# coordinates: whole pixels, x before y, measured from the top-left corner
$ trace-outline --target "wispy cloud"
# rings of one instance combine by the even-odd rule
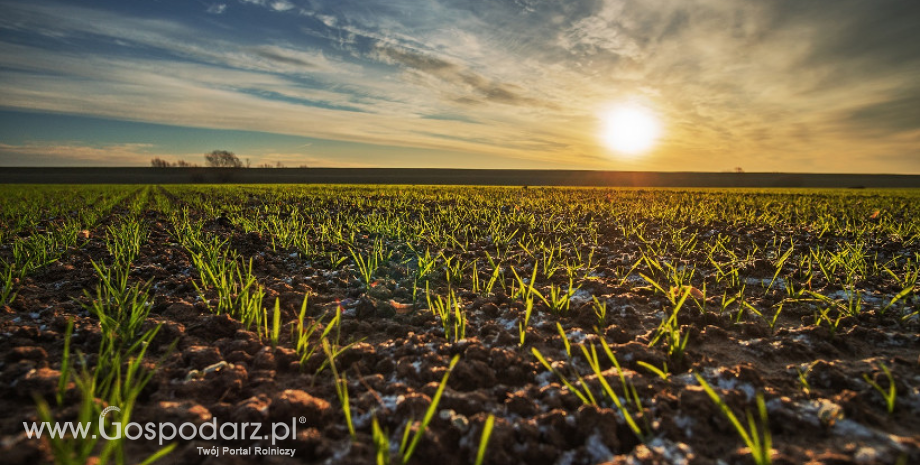
[[[256,5],[264,7],[274,11],[281,12],[287,11],[291,10],[295,8],[294,4],[287,0],[240,0],[240,3]]]
[[[206,12],[210,14],[219,15],[225,12],[227,8],[227,4],[215,3],[208,6]]]
[[[448,96],[451,101],[466,104],[473,104],[485,102],[492,102],[511,105],[530,106],[543,106],[554,107],[552,105],[524,95],[524,89],[513,84],[496,82],[455,63],[439,58],[410,50],[378,44],[376,51],[384,61],[397,64],[413,72],[420,73],[438,79],[430,86],[436,89],[445,89],[445,84],[460,88],[458,92]]]

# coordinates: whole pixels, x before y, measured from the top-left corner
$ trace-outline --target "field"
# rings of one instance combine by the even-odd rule
[[[419,464],[758,463],[920,463],[920,190],[754,190],[363,186],[0,186],[0,451],[6,463],[213,463],[217,462]],[[94,422],[108,405],[121,409],[104,417],[112,435],[118,425],[255,424],[291,426],[296,436],[272,442],[242,433],[229,440],[198,435],[163,439],[29,438],[27,425],[37,422]],[[275,447],[269,456],[231,456],[225,449]]]

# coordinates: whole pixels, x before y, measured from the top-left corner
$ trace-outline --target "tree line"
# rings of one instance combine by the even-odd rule
[[[249,159],[244,162],[233,152],[225,150],[215,150],[205,154],[204,155],[206,167],[217,168],[250,168],[251,166]],[[179,168],[200,167],[200,165],[182,160],[172,162],[156,157],[151,160],[151,167],[158,168]],[[256,166],[256,168],[285,168],[284,164],[278,162],[274,164],[264,163]],[[308,168],[304,164],[298,168]]]

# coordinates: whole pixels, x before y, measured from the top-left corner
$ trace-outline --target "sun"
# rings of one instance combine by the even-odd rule
[[[602,115],[603,124],[602,137],[606,146],[617,153],[627,156],[636,156],[646,152],[654,146],[661,134],[661,125],[656,115],[649,109],[643,106],[635,104],[617,104]]]

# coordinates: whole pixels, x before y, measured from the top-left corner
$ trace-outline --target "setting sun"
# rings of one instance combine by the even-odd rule
[[[661,133],[661,126],[657,117],[651,110],[642,106],[631,104],[622,104],[614,107],[603,115],[603,129],[602,136],[606,146],[622,155],[637,155],[647,151],[654,145]]]

